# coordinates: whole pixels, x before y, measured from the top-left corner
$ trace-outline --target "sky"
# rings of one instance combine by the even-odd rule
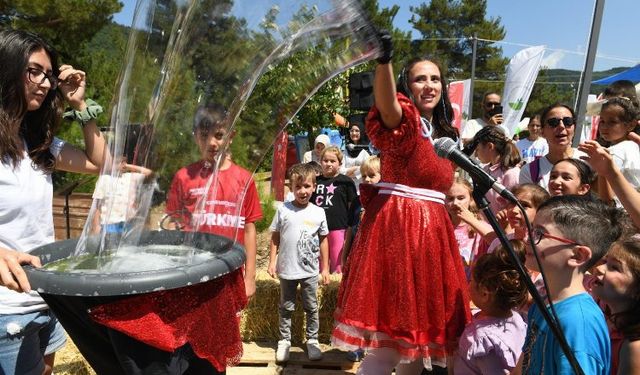
[[[506,31],[506,37],[498,45],[502,47],[504,56],[508,58],[527,46],[545,45],[547,49],[543,65],[549,68],[559,68],[575,70],[582,70],[585,63],[585,57],[595,4],[595,0],[488,0],[487,17],[495,18],[499,17]],[[630,67],[640,63],[640,0],[606,0],[594,68],[595,72],[616,67]],[[414,39],[421,38],[420,33],[413,29],[409,21],[412,15],[410,8],[428,2],[428,0],[378,0],[380,7],[389,7],[397,3],[401,8],[394,20],[394,26],[411,32]],[[113,17],[119,24],[130,25],[135,7],[135,0],[122,0],[124,9]]]

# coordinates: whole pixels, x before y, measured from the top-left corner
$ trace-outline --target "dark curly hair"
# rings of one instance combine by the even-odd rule
[[[24,79],[30,56],[35,52],[43,50],[49,56],[52,66],[52,75],[59,76],[57,53],[48,43],[38,36],[29,32],[18,30],[1,30],[0,35],[0,154],[3,163],[9,162],[15,167],[23,158],[24,147],[23,139],[27,146],[27,151],[34,167],[49,172],[55,168],[55,159],[49,150],[54,134],[62,119],[62,94],[57,90],[50,90],[42,104],[37,110],[29,111],[26,97]]]
[[[521,306],[527,301],[528,295],[528,291],[526,285],[520,277],[515,264],[505,249],[500,246],[494,252],[485,254],[478,258],[472,269],[472,276],[474,281],[479,285],[493,292],[493,303],[495,308],[506,312],[510,310]],[[510,242],[520,261],[524,263],[525,257],[525,242],[518,240],[511,240]]]

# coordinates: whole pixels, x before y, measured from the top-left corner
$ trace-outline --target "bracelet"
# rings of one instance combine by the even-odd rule
[[[90,121],[97,118],[99,114],[103,113],[103,107],[98,104],[92,99],[86,99],[86,107],[83,111],[79,111],[72,109],[64,113],[63,117],[66,119],[75,120],[79,122],[83,127]]]

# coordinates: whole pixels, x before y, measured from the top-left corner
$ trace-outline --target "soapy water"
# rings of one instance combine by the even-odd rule
[[[199,264],[212,261],[220,257],[217,254],[185,245],[144,245],[139,247],[129,246],[124,246],[113,252],[100,255],[90,254],[69,257],[46,264],[44,270],[58,272],[93,274],[102,273],[122,273],[155,271],[186,266],[192,264]]]
[[[198,107],[215,103],[226,109],[218,124],[226,131],[214,162],[206,167],[212,172],[197,171],[189,176],[207,175],[206,183],[178,197],[190,202],[190,212],[216,213],[220,217],[242,218],[242,225],[235,225],[236,221],[219,220],[213,225],[190,225],[189,231],[221,234],[232,239],[239,239],[238,230],[244,226],[243,201],[250,182],[238,187],[232,202],[218,199],[218,191],[226,189],[218,180],[219,165],[230,149],[231,141],[248,149],[244,159],[229,156],[235,163],[254,174],[273,149],[274,142],[304,105],[328,80],[347,69],[378,56],[379,44],[374,30],[357,0],[236,0],[188,0],[182,1],[138,0],[111,114],[111,128],[116,131],[109,139],[110,159],[105,164],[101,174],[110,176],[100,198],[95,198],[82,234],[72,255],[78,259],[66,259],[65,272],[139,272],[196,264],[215,255],[197,250],[193,245],[196,234],[188,233],[184,236],[183,247],[162,246],[170,253],[153,251],[144,242],[143,231],[155,230],[150,212],[173,214],[164,208],[170,198],[171,183],[178,170],[203,158],[194,133],[194,120]],[[120,222],[121,235],[111,236],[106,228]],[[96,247],[88,238],[97,235],[100,239]],[[96,233],[96,222],[103,228]],[[187,214],[185,221],[195,217]]]

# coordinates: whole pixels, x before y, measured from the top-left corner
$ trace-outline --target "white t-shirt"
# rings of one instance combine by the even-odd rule
[[[303,158],[302,163],[308,163],[312,161],[319,163],[320,163],[320,159],[313,150],[309,150],[311,151],[308,151],[303,154]]]
[[[113,224],[126,221],[134,216],[136,209],[135,203],[138,188],[145,178],[144,174],[140,173],[131,173],[127,172],[117,176],[112,176],[108,174],[100,175],[94,191],[93,198],[102,200],[100,207],[100,224]]]
[[[492,126],[482,118],[472,119],[467,121],[464,126],[461,134],[460,138],[464,140],[473,138],[477,132],[481,129],[486,126]],[[500,128],[507,137],[510,137],[510,133],[508,129],[504,124],[501,124],[496,127]]]
[[[339,173],[346,175],[347,169],[353,167],[357,167],[355,171],[355,175],[352,177],[350,176],[356,186],[356,190],[359,195],[359,185],[361,181],[362,175],[361,177],[360,167],[370,156],[366,150],[361,150],[357,157],[353,158],[349,156],[348,152],[345,151],[342,165],[340,169]]]
[[[538,137],[534,142],[526,138],[519,140],[516,145],[520,152],[523,160],[529,163],[536,159],[536,157],[542,157],[548,153],[548,144],[546,140],[542,137]]]
[[[25,152],[24,157],[15,169],[10,162],[0,164],[0,247],[26,252],[38,247],[55,241],[52,208],[52,200],[53,192],[51,174],[33,168],[32,161]],[[20,314],[47,309],[47,305],[35,291],[28,293],[18,293],[0,285],[0,314]],[[49,151],[57,158],[65,143],[55,137]]]
[[[324,209],[310,203],[304,208],[298,207],[291,202],[286,202],[277,209],[270,227],[270,231],[279,232],[280,236],[276,267],[276,271],[281,279],[296,280],[315,276],[319,274],[320,244],[319,235],[325,236],[329,233]]]
[[[538,159],[540,161],[539,164],[538,181],[532,181],[531,171],[531,167],[533,163],[528,163],[523,166],[520,172],[519,184],[530,183],[536,183],[548,191],[548,186],[550,177],[550,173],[554,165],[545,156]],[[581,156],[586,156],[586,154],[574,148],[573,149],[573,153],[571,158],[576,159],[580,159]]]
[[[614,162],[628,182],[636,188],[640,187],[640,147],[633,141],[626,140],[611,146],[608,149],[613,158]]]
[[[478,119],[473,119],[466,121],[461,133],[461,138],[467,140],[465,139],[470,139],[474,137],[477,132],[485,126],[488,125],[482,118],[476,118]]]

